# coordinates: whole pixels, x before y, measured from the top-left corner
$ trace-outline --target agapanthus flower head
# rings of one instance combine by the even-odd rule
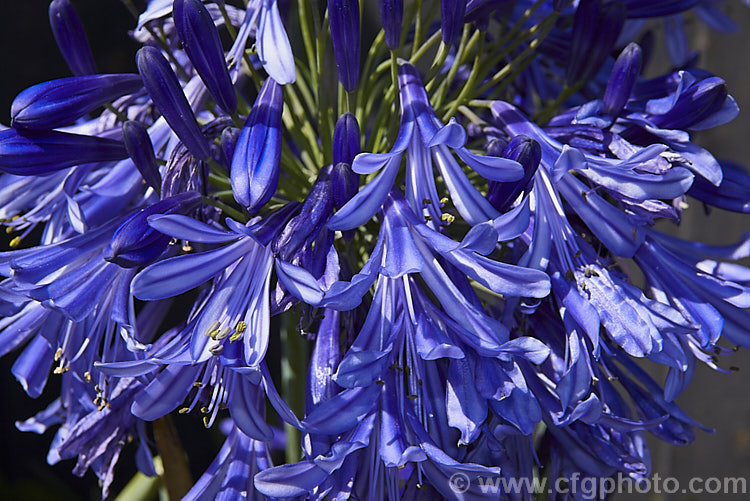
[[[516,483],[625,475],[636,480],[647,478],[651,467],[646,437],[685,446],[704,428],[675,403],[702,363],[723,373],[727,344],[750,347],[750,271],[734,261],[750,256],[750,238],[726,247],[669,237],[658,224],[663,218],[679,225],[692,197],[709,206],[750,213],[750,174],[697,145],[694,133],[729,122],[739,111],[725,81],[690,64],[648,79],[641,74],[651,51],[647,37],[633,44],[644,19],[663,17],[672,54],[688,54],[680,18],[688,9],[724,30],[726,24],[710,0],[541,1],[443,0],[439,3],[378,0],[380,22],[375,32],[359,25],[371,12],[356,0],[211,2],[192,0],[149,0],[133,31],[138,74],[98,74],[80,21],[68,0],[55,0],[49,5],[53,33],[74,76],[37,84],[20,93],[11,107],[11,128],[0,126],[0,222],[13,237],[0,263],[0,356],[20,350],[10,370],[30,398],[60,391],[53,404],[17,427],[38,433],[57,427],[47,461],[76,458],[75,475],[94,470],[107,496],[121,455],[134,442],[136,463],[142,474],[158,475],[152,456],[160,455],[169,497],[191,499],[481,499],[491,478]],[[197,483],[171,475],[184,458],[179,435],[170,432],[171,416],[221,428],[227,438]],[[602,494],[553,492],[550,499],[592,499]],[[532,499],[530,488],[496,495],[501,499]],[[655,381],[644,366],[662,366],[665,380]]]

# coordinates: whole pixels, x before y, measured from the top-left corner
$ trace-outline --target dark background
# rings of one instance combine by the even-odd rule
[[[704,424],[718,429],[714,435],[699,432],[695,443],[687,447],[669,446],[656,441],[652,442],[653,470],[663,476],[676,476],[685,486],[691,477],[744,477],[750,479],[750,353],[742,351],[720,362],[723,367],[736,366],[742,370],[737,374],[722,374],[700,367],[692,386],[678,401],[686,412]],[[74,461],[64,461],[52,468],[44,460],[53,433],[42,436],[16,431],[14,421],[25,419],[46,406],[50,399],[43,396],[36,401],[27,397],[9,372],[15,356],[11,355],[0,360],[0,499],[26,500],[98,499],[100,495],[95,476],[89,473],[82,480],[71,475]],[[10,103],[16,94],[31,84],[71,75],[55,44],[47,19],[48,0],[4,1],[0,4],[0,123],[8,124]],[[99,71],[103,73],[135,72],[135,53],[139,46],[128,37],[128,30],[134,27],[135,21],[119,0],[73,0],[87,32]],[[750,109],[750,32],[746,29],[733,34],[716,34],[699,23],[688,22],[693,44],[704,52],[699,65],[724,78],[742,109]],[[673,231],[684,237],[720,244],[732,243],[750,228],[750,217],[714,211],[709,220],[698,203],[687,211],[683,226]],[[750,165],[750,113],[743,112],[733,123],[702,134],[698,140],[718,157]],[[750,28],[750,10],[738,0],[729,0],[726,11],[743,27]],[[692,497],[680,494],[668,497],[652,494],[639,496],[619,495],[616,499],[648,499],[652,500],[705,499],[705,495]],[[130,458],[126,456],[120,462],[119,471],[127,479],[132,471]],[[7,239],[4,233],[0,234],[0,248],[6,248]],[[722,494],[720,499],[748,499],[749,495],[732,497]],[[204,461],[210,461],[213,454],[207,451]],[[136,0],[135,4],[142,9],[145,2]],[[668,67],[663,59],[658,63]]]

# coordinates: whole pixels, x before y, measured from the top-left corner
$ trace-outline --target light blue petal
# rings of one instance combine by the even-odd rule
[[[364,187],[345,205],[330,218],[327,225],[330,230],[350,230],[362,225],[371,219],[381,207],[392,187],[398,173],[401,156],[397,155],[389,159],[386,166],[379,175]]]
[[[381,390],[381,386],[375,384],[364,388],[360,387],[345,390],[316,407],[302,422],[303,429],[309,432],[327,435],[336,435],[350,430],[368,414],[377,403]]]
[[[524,174],[523,168],[518,162],[508,159],[500,157],[478,155],[473,153],[466,148],[456,148],[455,152],[469,167],[485,179],[503,182],[516,181],[522,178]]]
[[[130,411],[136,416],[147,421],[153,421],[171,412],[183,402],[201,370],[202,366],[189,366],[176,365],[168,366],[145,388],[136,396]]]
[[[292,295],[310,305],[316,306],[322,301],[324,294],[317,280],[313,275],[306,270],[298,266],[276,259],[276,269],[278,278],[280,282]]]
[[[586,169],[587,164],[584,155],[577,149],[565,144],[559,156],[556,160],[551,170],[551,175],[552,181],[556,184],[569,171]]]
[[[167,215],[154,215],[148,217],[148,223],[151,227],[164,234],[178,239],[192,242],[211,243],[222,243],[237,239],[241,237],[235,233],[225,231],[211,226],[187,216],[175,214]]]
[[[442,127],[430,138],[425,138],[426,146],[431,147],[439,145],[446,145],[455,150],[458,149],[462,149],[466,142],[466,133],[463,127],[456,122],[455,118],[451,118],[448,124]]]
[[[291,46],[279,12],[277,0],[263,0],[259,21],[257,45],[259,58],[266,72],[277,82],[282,85],[293,83],[296,79],[296,70]]]
[[[144,300],[155,300],[170,297],[186,292],[211,279],[243,256],[255,243],[249,239],[244,239],[235,243],[207,252],[173,257],[154,264],[141,271],[133,280],[131,287],[131,291],[135,297]]]

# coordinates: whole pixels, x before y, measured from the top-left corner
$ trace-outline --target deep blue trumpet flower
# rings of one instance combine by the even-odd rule
[[[382,24],[385,34],[385,40],[388,47],[392,50],[397,49],[400,44],[403,15],[403,0],[379,0],[379,10]]]
[[[141,472],[149,476],[156,476],[144,423],[131,414],[128,408],[133,396],[144,385],[132,378],[124,378],[113,384],[106,399],[94,390],[94,385],[84,381],[81,376],[72,372],[65,372],[62,377],[62,395],[45,409],[27,420],[16,423],[17,429],[41,434],[54,426],[60,425],[50,447],[47,457],[49,464],[54,465],[64,459],[77,458],[73,473],[81,477],[90,469],[99,478],[103,497],[107,497],[114,478],[114,471],[123,450],[133,439],[137,440],[136,463]]]
[[[225,245],[203,252],[172,257],[152,264],[139,273],[133,280],[131,288],[136,298],[151,301],[176,296],[213,279],[214,284],[204,306],[185,330],[189,338],[188,351],[192,360],[203,362],[228,350],[225,354],[234,353],[234,359],[239,355],[229,349],[235,341],[242,340],[241,366],[257,368],[265,355],[268,343],[270,314],[270,280],[274,260],[268,241],[261,244],[256,239],[267,240],[254,232],[262,230],[262,226],[249,228],[227,219],[231,231],[222,230],[185,216],[170,214],[150,217],[149,224],[161,233],[184,241]],[[241,290],[240,296],[234,297]]]
[[[493,117],[512,136],[523,134],[537,141],[541,147],[541,160],[547,189],[554,187],[610,251],[621,256],[632,256],[643,241],[644,235],[638,227],[647,223],[628,218],[625,213],[588,188],[579,178],[570,173],[575,172],[604,189],[617,200],[643,202],[655,199],[680,197],[689,189],[693,179],[692,173],[680,164],[672,166],[662,155],[667,149],[665,145],[653,144],[646,148],[627,148],[624,159],[601,157],[561,143],[551,138],[541,129],[523,116],[519,111],[509,104],[498,101],[492,104]],[[648,169],[649,164],[657,167]]]
[[[152,143],[146,128],[140,122],[134,121],[127,121],[122,125],[123,141],[132,162],[141,174],[146,183],[158,191],[161,189],[161,176],[159,170]]]
[[[463,28],[466,9],[467,0],[440,0],[441,14],[441,34],[443,42],[447,45],[452,45],[459,40]]]
[[[359,79],[360,36],[359,0],[328,0],[328,11],[331,36],[339,79],[344,88],[350,92],[356,87]]]
[[[397,278],[417,272],[437,297],[447,315],[462,328],[460,335],[463,341],[484,356],[495,356],[509,333],[504,326],[490,317],[470,299],[475,293],[469,289],[457,286],[451,279],[462,275],[471,278],[494,292],[507,296],[544,297],[550,292],[548,277],[542,272],[499,262],[484,256],[494,248],[499,235],[490,221],[477,225],[459,243],[448,238],[426,224],[415,215],[404,198],[394,190],[387,198],[383,207],[383,224],[375,247],[363,268],[348,281],[338,281],[323,291],[312,276],[297,281],[311,285],[306,289],[297,288],[296,292],[303,292],[299,297],[310,304],[341,310],[351,309],[360,304],[363,296],[379,277]],[[504,237],[522,232],[528,225],[528,219],[523,217],[524,210],[517,210],[504,220],[502,227]],[[304,270],[297,269],[296,278],[310,274]],[[438,263],[434,254],[442,255],[445,264]]]
[[[720,184],[722,177],[721,167],[716,159],[706,150],[691,141],[690,132],[708,129],[729,122],[737,116],[739,109],[735,100],[727,92],[725,81],[719,78],[703,75],[699,77],[687,71],[681,71],[661,77],[636,83],[624,108],[617,117],[601,114],[605,106],[599,99],[571,109],[551,120],[550,124],[563,130],[571,125],[583,125],[606,129],[598,132],[607,136],[611,145],[605,150],[617,153],[632,151],[632,144],[653,148],[657,142],[669,147],[674,153],[672,162],[680,164],[716,186]],[[613,98],[608,106],[614,106],[615,101],[620,104],[628,90],[611,79],[608,87],[615,94],[622,94]],[[636,65],[637,58],[624,55],[623,63]],[[664,169],[653,166],[644,170],[659,172]],[[625,70],[616,66],[614,71]]]
[[[176,28],[184,49],[197,72],[220,107],[228,114],[232,114],[237,106],[237,100],[224,57],[224,53],[219,35],[213,20],[207,9],[200,0],[174,0],[173,13]]]
[[[201,160],[207,160],[210,156],[208,144],[197,123],[194,114],[179,82],[168,62],[158,49],[147,45],[137,52],[137,66],[146,89],[157,108],[175,133],[195,157]]]
[[[237,141],[231,164],[231,184],[235,200],[251,212],[256,211],[268,202],[275,192],[279,180],[281,147],[281,116],[283,108],[283,89],[274,79],[268,78],[262,87]]]
[[[268,443],[251,438],[246,435],[237,427],[233,426],[221,449],[214,460],[203,475],[196,482],[183,499],[187,501],[197,501],[207,499],[236,499],[243,498],[252,501],[262,501],[266,498],[256,491],[253,485],[253,480],[256,474],[273,466],[271,461]]]
[[[151,263],[162,254],[169,244],[170,238],[149,226],[148,218],[155,215],[168,214],[183,214],[196,207],[200,200],[200,195],[193,191],[162,200],[145,208],[140,209],[122,223],[113,234],[112,239],[104,254],[104,259],[125,268],[144,266]]]
[[[34,129],[50,129],[69,124],[77,119],[103,105],[125,94],[135,93],[143,86],[139,75],[123,74],[112,75],[96,75],[73,77],[54,80],[33,86],[21,92],[14,100],[11,106],[12,125],[17,128]]]
[[[25,131],[14,129],[0,130],[0,171],[18,175],[42,175],[72,166],[95,162],[104,162],[125,159],[128,154],[122,142],[107,138],[53,131]]]
[[[67,0],[53,0],[49,7],[49,19],[54,37],[66,62],[74,75],[83,76],[97,73],[96,67],[86,35],[81,22],[71,3]]]

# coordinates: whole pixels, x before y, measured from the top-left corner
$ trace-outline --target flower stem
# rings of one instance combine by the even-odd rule
[[[175,500],[180,499],[185,496],[193,484],[193,480],[188,463],[187,456],[181,444],[171,416],[168,414],[153,421],[153,428],[156,445],[164,467],[163,480],[170,499]]]

